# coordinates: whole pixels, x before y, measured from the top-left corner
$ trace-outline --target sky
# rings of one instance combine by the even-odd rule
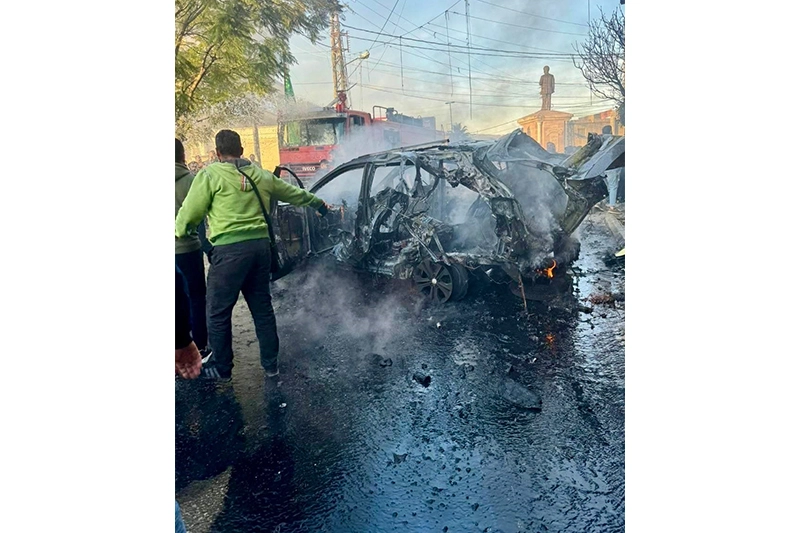
[[[583,77],[570,58],[558,55],[574,53],[574,44],[583,41],[588,31],[587,17],[599,18],[600,10],[609,13],[619,6],[619,0],[469,0],[471,55],[467,55],[466,5],[464,0],[351,0],[341,17],[342,31],[349,33],[349,51],[345,53],[349,85],[355,85],[350,92],[350,107],[371,112],[374,105],[393,107],[402,113],[413,116],[436,116],[437,128],[449,128],[451,100],[453,122],[465,124],[472,133],[501,134],[517,128],[516,119],[541,109],[538,81],[546,64],[555,77],[556,87],[551,109],[583,116],[613,108],[614,104],[591,94]],[[330,35],[327,31],[315,45],[302,35],[293,37],[291,43],[297,62],[290,70],[295,95],[320,106],[328,105],[334,98],[330,50]],[[506,51],[541,54],[545,57],[510,57]],[[356,58],[367,49],[371,57],[362,61]],[[470,103],[470,67],[472,79],[472,107]]]

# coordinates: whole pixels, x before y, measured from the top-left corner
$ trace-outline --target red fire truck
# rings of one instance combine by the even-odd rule
[[[394,108],[374,106],[372,114],[366,112],[349,109],[346,104],[346,97],[341,96],[336,106],[288,120],[279,120],[278,132],[279,152],[281,165],[287,167],[304,180],[312,176],[332,163],[336,147],[351,139],[364,147],[364,153],[353,153],[352,158],[372,151],[385,150],[443,140],[444,132],[436,132],[435,117],[416,118],[397,113]]]

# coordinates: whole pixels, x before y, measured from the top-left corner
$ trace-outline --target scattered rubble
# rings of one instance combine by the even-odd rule
[[[540,396],[526,387],[509,378],[504,379],[500,389],[501,395],[505,400],[515,406],[528,410],[541,411],[542,407],[542,401]]]
[[[374,353],[370,355],[375,363],[382,367],[389,367],[393,365],[393,360],[389,357],[385,357],[380,354]]]
[[[613,294],[609,293],[596,293],[588,296],[588,301],[595,305],[615,305],[616,300]]]
[[[427,388],[430,384],[432,379],[430,375],[423,375],[419,373],[414,373],[413,378],[416,382],[423,386]]]

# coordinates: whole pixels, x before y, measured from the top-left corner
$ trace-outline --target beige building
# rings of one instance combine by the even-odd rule
[[[542,147],[547,148],[549,143],[552,143],[555,151],[559,153],[564,153],[567,139],[567,127],[568,121],[574,116],[570,114],[552,110],[541,110],[521,118],[517,121],[520,125],[525,133],[538,142]]]
[[[516,120],[524,132],[535,140],[543,147],[547,149],[548,144],[552,143],[552,149],[559,153],[564,153],[567,147],[580,147],[586,144],[589,133],[600,134],[605,125],[611,126],[613,135],[624,135],[624,127],[620,123],[616,112],[612,110],[584,117],[574,118],[572,114],[551,110],[541,110]]]
[[[589,133],[601,134],[604,126],[610,126],[613,135],[625,136],[624,127],[619,121],[617,113],[612,109],[596,114],[578,118],[570,121],[567,125],[567,134],[566,141],[568,146],[580,147],[586,144]]]
[[[251,154],[255,155],[262,168],[272,171],[279,164],[278,135],[278,125],[266,125],[255,127],[227,127],[240,135],[244,150],[243,157],[248,158]],[[187,163],[193,161],[199,155],[204,162],[209,158],[209,152],[215,149],[213,136],[204,143],[186,143],[186,157]],[[258,141],[256,144],[256,130],[258,134]]]

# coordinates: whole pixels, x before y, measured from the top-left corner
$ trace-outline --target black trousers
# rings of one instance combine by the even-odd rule
[[[202,350],[207,346],[208,336],[206,321],[206,287],[205,268],[202,249],[191,252],[175,255],[176,264],[186,279],[191,307],[191,330],[193,339],[198,349]]]
[[[245,298],[253,319],[260,349],[261,365],[268,369],[277,359],[279,348],[276,321],[270,295],[270,244],[268,239],[256,239],[228,245],[215,246],[210,261],[208,280],[207,315],[209,330],[209,343],[213,351],[212,360],[222,372],[228,373],[233,368],[232,334],[232,311],[241,292]]]

